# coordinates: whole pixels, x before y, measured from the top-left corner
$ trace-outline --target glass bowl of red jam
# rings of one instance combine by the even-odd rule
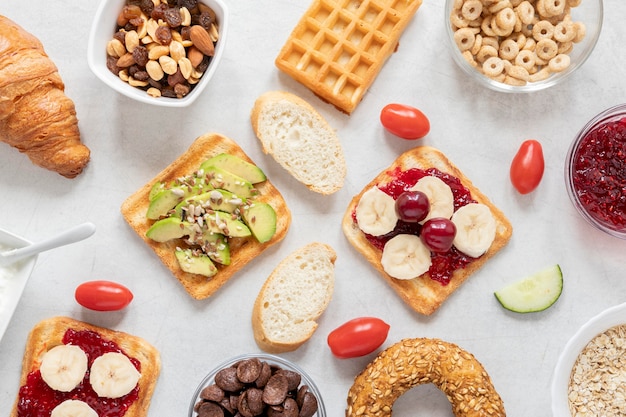
[[[326,410],[319,389],[309,374],[297,364],[277,355],[262,353],[253,353],[236,356],[221,363],[204,377],[193,394],[187,417],[199,417],[217,415],[231,416],[252,415],[261,417],[273,414],[272,408],[279,411],[286,407],[293,412],[300,417],[326,417]],[[243,408],[243,412],[237,408]]]
[[[568,151],[565,168],[567,189],[572,202],[584,219],[598,229],[618,238],[626,239],[626,103],[609,108],[593,118],[580,130]]]

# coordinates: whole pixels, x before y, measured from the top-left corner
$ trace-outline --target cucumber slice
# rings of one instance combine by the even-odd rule
[[[560,266],[556,264],[506,286],[494,293],[496,298],[505,309],[519,313],[524,313],[537,312],[545,310],[554,304],[562,294],[563,282],[562,272]]]

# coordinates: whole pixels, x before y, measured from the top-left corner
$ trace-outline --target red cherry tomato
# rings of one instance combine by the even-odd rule
[[[328,334],[327,342],[333,354],[339,358],[349,358],[361,356],[371,353],[383,344],[387,337],[390,326],[380,319],[372,317],[361,317],[350,320]]]
[[[545,163],[541,144],[535,140],[526,140],[521,145],[518,151],[512,161],[510,169],[510,178],[513,185],[519,193],[524,194],[532,192],[539,184],[542,178],[544,171]]]
[[[428,119],[419,109],[403,104],[392,103],[385,106],[382,110],[380,116],[381,123],[388,131],[397,136],[404,139],[411,140],[419,139],[425,136],[430,131],[430,124]]]
[[[127,306],[133,300],[133,294],[129,289],[119,283],[103,280],[98,280],[81,283],[76,289],[75,294],[75,298],[78,303],[84,307],[92,310],[101,311],[110,311],[119,310]]]

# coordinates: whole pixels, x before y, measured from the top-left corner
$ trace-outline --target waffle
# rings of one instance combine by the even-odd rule
[[[387,59],[397,48],[399,37],[421,4],[422,0],[314,0],[292,32],[275,61],[277,67],[310,89],[322,99],[332,104],[349,115],[356,107]]]

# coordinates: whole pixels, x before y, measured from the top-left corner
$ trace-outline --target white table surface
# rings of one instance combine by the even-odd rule
[[[1,2],[0,11],[40,38],[66,84],[66,92],[76,104],[83,141],[92,150],[92,160],[84,173],[72,181],[37,167],[11,147],[0,144],[0,226],[33,241],[84,221],[95,222],[98,231],[89,240],[42,254],[0,347],[0,415],[6,415],[16,396],[24,346],[28,332],[39,320],[61,314],[142,336],[161,350],[163,367],[148,415],[158,417],[185,416],[195,386],[212,367],[235,354],[258,351],[250,325],[251,308],[261,285],[279,261],[300,246],[315,240],[331,244],[337,251],[335,294],[313,337],[297,351],[282,355],[300,364],[318,382],[329,416],[344,416],[347,392],[354,378],[374,356],[345,360],[334,359],[325,341],[329,332],[351,318],[367,315],[380,317],[392,325],[384,348],[403,338],[438,337],[460,345],[482,361],[503,399],[509,416],[523,417],[550,415],[550,378],[559,353],[572,334],[593,315],[626,299],[623,266],[626,243],[594,230],[579,217],[568,199],[563,178],[565,154],[572,139],[585,122],[602,110],[626,100],[622,71],[626,66],[626,52],[622,43],[626,1],[605,1],[604,29],[594,53],[580,71],[564,84],[530,95],[511,95],[488,91],[471,82],[454,64],[444,45],[443,0],[426,0],[402,36],[399,50],[391,57],[353,115],[345,116],[274,67],[275,56],[310,1],[257,0],[228,2],[232,16],[227,51],[210,85],[190,108],[175,110],[138,104],[110,90],[89,71],[86,57],[88,32],[99,2],[79,0]],[[345,240],[339,225],[350,198],[403,151],[422,143],[440,148],[507,214],[515,229],[509,245],[459,289],[434,315],[428,317],[412,312]],[[216,131],[236,140],[281,191],[293,213],[293,222],[285,240],[251,263],[210,299],[194,301],[120,216],[121,202],[177,157],[198,135]],[[347,159],[348,173],[344,188],[330,197],[312,193],[289,176],[270,156],[263,154],[249,123],[249,113],[256,96],[271,89],[287,89],[310,101],[339,133]],[[506,312],[492,294],[499,287],[556,262],[564,269],[564,291],[557,304],[545,312],[527,315]],[[524,197],[516,193],[508,178],[509,164],[521,141],[530,138],[542,141],[547,168],[538,190]],[[74,290],[80,282],[98,279],[116,280],[130,287],[136,299],[122,312],[97,313],[81,308],[74,299]],[[420,142],[407,142],[384,132],[378,120],[380,108],[393,101],[418,106],[430,119],[432,132]],[[394,416],[452,416],[447,399],[430,384],[412,390],[396,403]]]

